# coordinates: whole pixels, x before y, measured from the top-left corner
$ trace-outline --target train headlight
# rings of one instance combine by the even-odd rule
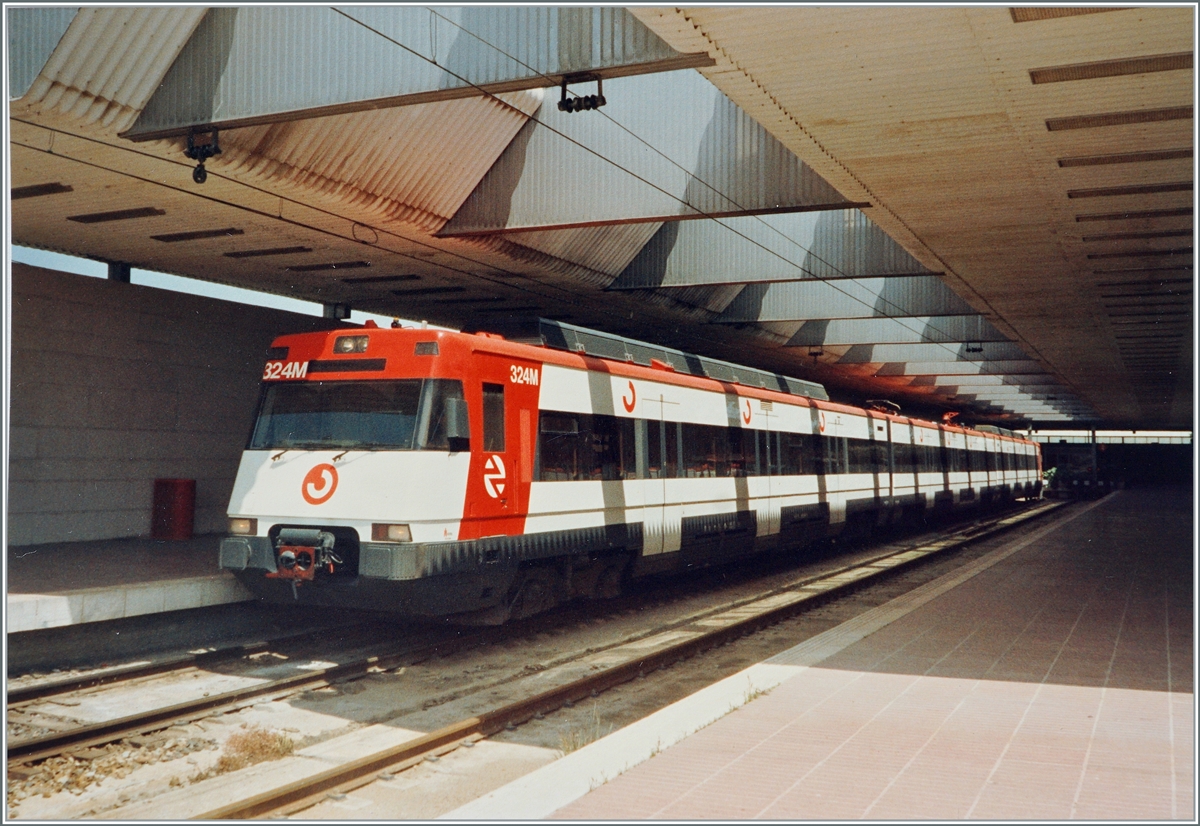
[[[342,336],[335,338],[333,349],[334,354],[357,353],[364,353],[367,349],[369,336]]]
[[[257,519],[253,518],[230,518],[228,529],[230,534],[239,535],[255,535],[257,532]]]
[[[372,540],[384,542],[411,542],[412,540],[410,528],[408,524],[372,524]]]

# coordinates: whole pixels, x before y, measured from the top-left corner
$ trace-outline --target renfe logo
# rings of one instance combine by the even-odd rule
[[[485,464],[483,478],[486,492],[492,498],[498,498],[505,488],[506,469],[502,459],[499,455],[492,455]]]
[[[632,413],[636,405],[636,393],[634,385],[632,381],[629,381],[628,385],[629,391],[629,399],[622,395],[622,403],[627,412]]]
[[[752,418],[752,406],[750,400],[746,398],[745,403],[745,411],[742,415],[742,419],[745,424],[749,425]]]
[[[338,484],[338,476],[336,468],[326,462],[313,467],[305,476],[302,483],[302,496],[310,505],[319,505],[331,498]]]

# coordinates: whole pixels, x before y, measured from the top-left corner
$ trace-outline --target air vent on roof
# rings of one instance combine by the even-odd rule
[[[1014,7],[1009,10],[1014,23],[1032,22],[1049,19],[1081,15],[1087,15],[1111,11],[1123,10],[1124,7]]]
[[[671,368],[677,373],[683,373],[819,399],[829,399],[825,389],[819,384],[709,358],[543,318],[520,320],[494,330],[509,339],[572,352],[580,352],[590,356],[633,363],[649,367],[654,361]]]
[[[1175,70],[1190,70],[1193,65],[1193,57],[1191,52],[1100,61],[1029,70],[1031,81],[1035,84],[1072,81]]]
[[[304,246],[294,246],[290,247],[270,248],[229,252],[225,252],[223,256],[238,259],[282,255],[307,253],[312,251],[312,249]]]
[[[117,221],[165,215],[165,211],[160,209],[148,207],[134,209],[70,216],[66,219],[75,222],[88,224]]]
[[[1193,182],[1189,181],[1176,182],[1096,188],[1069,190],[1067,196],[1072,199],[1094,197],[1106,197],[1151,194],[1169,192],[1193,191]]]
[[[1194,151],[1191,147],[1166,150],[1073,157],[1058,159],[1058,165],[1063,168],[1072,167],[1149,162],[1165,160],[1188,159],[1193,157]]]
[[[34,197],[71,192],[73,191],[73,187],[58,182],[20,187],[11,189],[11,200],[17,200]]]
[[[154,240],[166,243],[175,243],[229,236],[239,236],[244,234],[243,230],[235,228],[217,229],[175,233],[150,236]]]
[[[345,269],[366,268],[371,266],[369,262],[361,261],[351,261],[347,262],[340,262],[321,264],[289,266],[285,268],[286,271],[297,272],[310,272],[334,270]]]
[[[1172,209],[1120,212],[1116,213],[1077,215],[1075,220],[1079,222],[1120,220],[1186,216],[1192,216],[1193,209],[1185,207]]]
[[[1193,118],[1193,106],[1187,106],[1101,114],[1048,119],[1045,123],[1048,131],[1055,131],[1146,123]]]

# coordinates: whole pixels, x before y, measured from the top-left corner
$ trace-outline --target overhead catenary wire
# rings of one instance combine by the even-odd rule
[[[719,222],[732,232],[741,237],[749,243],[759,248],[803,272],[804,268],[794,260],[786,255],[782,255],[758,242],[726,224],[719,219],[709,215],[704,216]],[[604,117],[631,137],[631,139],[636,140],[679,169],[684,169],[681,165],[659,150],[646,140],[604,112],[600,112]],[[547,293],[551,290],[556,290],[563,294],[563,299],[569,303],[575,303],[577,296],[564,288],[557,287],[552,285],[541,285],[541,291],[526,289],[509,281],[504,282],[509,289],[516,289],[534,295],[549,297]],[[397,45],[430,62],[450,74],[454,74],[438,64],[436,32],[430,30],[432,58],[428,58],[416,51],[393,39],[373,29],[377,35],[384,37]],[[581,144],[577,141],[573,141],[581,148],[592,153],[620,169],[625,173],[637,177],[648,185],[657,188],[660,192],[665,191],[643,178],[636,173],[619,165],[599,152]],[[770,231],[782,238],[789,244],[801,250],[805,249],[792,238],[755,215],[756,220]],[[886,316],[901,327],[923,336],[922,329],[907,322],[903,318],[894,316]],[[466,262],[478,265],[484,263],[471,256],[455,251],[437,249],[442,252]],[[697,176],[692,176],[696,181],[707,189],[736,204],[736,200],[727,196],[709,182],[701,179]],[[501,106],[510,106],[498,97],[483,90],[474,84],[470,84],[480,91],[482,95],[491,99]],[[837,290],[860,304],[867,305],[867,303],[857,296],[852,295],[835,284],[828,284],[831,288]],[[446,266],[447,270],[479,278],[487,278],[477,272],[470,272],[465,269],[457,269],[451,266]],[[370,29],[371,27],[356,18],[352,15],[340,10],[334,9],[337,13],[341,14],[356,24]],[[448,23],[454,23],[435,9],[430,8],[431,20],[435,22],[440,18]],[[473,33],[467,32],[490,48],[496,49],[513,60],[517,60],[494,45],[489,43]],[[393,233],[387,233],[385,229],[381,231],[398,240],[402,240],[407,243],[421,243],[413,239]],[[940,330],[935,321],[923,326],[924,331],[933,331],[945,333],[945,330]],[[494,270],[512,275],[522,276],[524,274],[508,272],[505,268],[496,266],[488,262],[489,268]],[[944,342],[928,342],[937,344],[947,352],[955,353],[956,348]],[[796,281],[808,281],[815,280],[828,283],[827,279],[821,278],[803,278]],[[404,252],[393,250],[387,250],[387,254],[405,256]],[[839,268],[827,262],[823,262],[833,270],[838,272],[842,272]],[[669,193],[665,193],[686,205],[690,206],[685,200],[674,196]],[[881,298],[882,302],[895,308],[896,304]],[[242,183],[241,185],[260,191],[265,191],[251,185]],[[326,231],[316,227],[309,228],[321,232]],[[247,208],[238,205],[232,205],[242,210]],[[310,204],[305,204],[308,208],[317,209]],[[559,131],[558,135],[570,140]],[[983,367],[980,372],[987,372],[987,368]],[[50,134],[52,141],[54,134],[53,129]],[[805,250],[806,253],[812,255],[811,251]],[[302,222],[293,222],[300,226]],[[813,256],[819,260],[824,260],[817,256]],[[785,284],[787,279],[781,279]],[[529,117],[523,113],[522,117]],[[161,183],[161,181],[154,181],[154,183]],[[280,201],[281,205],[283,201],[281,197]],[[323,210],[328,214],[334,214]],[[464,79],[464,82],[471,83]]]
[[[708,219],[716,221],[732,233],[801,272],[809,272],[801,265],[724,222],[591,147],[586,145],[543,121],[541,126],[567,141]],[[420,59],[436,65],[448,74],[491,100],[524,116],[516,107],[464,76],[436,63],[436,54],[433,59],[341,9],[334,8],[336,13]],[[741,209],[747,209],[715,186],[684,167],[646,140],[606,113],[600,112],[606,119],[634,139],[711,191]],[[548,86],[558,86],[558,80],[537,69],[431,8],[432,19],[439,18],[546,81]],[[953,338],[948,331],[937,327],[936,316],[930,318],[920,329],[906,320],[912,316],[883,316],[928,342],[958,356],[958,349],[945,342],[928,341],[927,331],[940,332],[948,338]],[[852,278],[848,273],[804,247],[759,216],[751,216],[770,231],[846,278]],[[876,306],[849,292],[830,279],[812,277],[794,279],[794,281],[820,281],[853,301],[875,310]],[[875,301],[882,301],[897,311],[903,310],[898,304],[880,296]],[[788,279],[779,279],[784,284]]]

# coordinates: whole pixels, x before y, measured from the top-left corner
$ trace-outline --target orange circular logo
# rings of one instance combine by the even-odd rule
[[[313,467],[306,475],[302,483],[302,496],[310,505],[319,505],[331,498],[336,489],[338,482],[337,469],[331,464],[323,463]]]
[[[627,412],[632,413],[636,405],[636,391],[633,382],[629,380],[629,399],[622,395],[622,403]]]

